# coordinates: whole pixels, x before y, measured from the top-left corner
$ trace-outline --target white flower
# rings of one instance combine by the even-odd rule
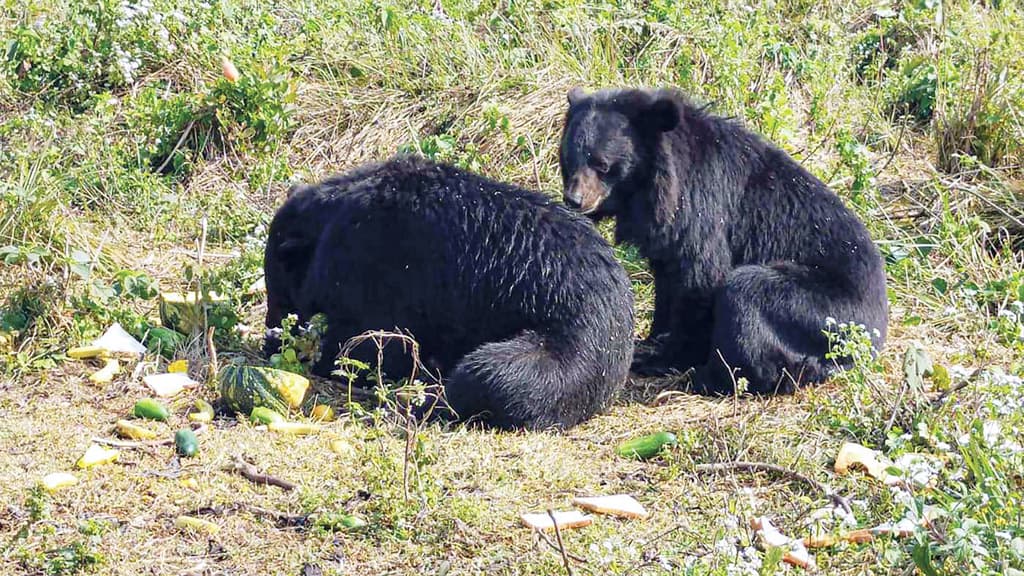
[[[993,447],[998,441],[1001,435],[1002,428],[1000,423],[992,420],[984,421],[983,428],[983,438],[986,444]]]

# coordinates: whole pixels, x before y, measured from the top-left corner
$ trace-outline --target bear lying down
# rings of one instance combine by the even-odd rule
[[[537,194],[422,158],[401,156],[316,183],[294,187],[271,223],[265,254],[268,328],[280,327],[282,318],[293,312],[303,321],[323,312],[328,323],[315,373],[329,376],[337,353],[347,340],[369,330],[406,331],[420,343],[420,355],[440,370],[447,402],[461,419],[474,417],[498,428],[568,428],[600,412],[626,378],[633,352],[633,304],[629,280],[605,241],[584,218]],[[409,376],[412,361],[399,345],[387,345],[381,369],[393,379]],[[369,342],[355,347],[350,356],[376,366],[377,347]],[[280,344],[268,338],[268,353]]]

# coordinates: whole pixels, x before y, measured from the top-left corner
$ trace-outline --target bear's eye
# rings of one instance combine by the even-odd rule
[[[591,168],[600,175],[604,175],[608,173],[610,169],[610,165],[608,161],[603,159],[591,157],[589,163]]]

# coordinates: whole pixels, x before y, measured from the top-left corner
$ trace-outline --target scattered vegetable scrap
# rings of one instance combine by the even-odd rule
[[[326,529],[334,531],[347,530],[356,530],[367,526],[366,521],[361,517],[357,515],[344,513],[329,513],[321,515],[316,521],[316,525]]]
[[[119,436],[134,440],[148,440],[155,439],[158,435],[156,432],[124,419],[116,421],[116,430]]]
[[[836,459],[834,467],[836,473],[846,474],[852,466],[865,469],[868,475],[887,484],[895,484],[900,482],[899,478],[888,473],[886,469],[892,465],[880,462],[877,452],[859,444],[846,442],[841,447]]]
[[[179,455],[187,457],[193,457],[198,453],[199,447],[198,440],[194,432],[190,429],[177,430],[174,437],[176,450]]]
[[[329,446],[332,452],[345,456],[349,456],[354,453],[354,449],[350,443],[343,439],[335,438],[330,441]]]
[[[119,450],[105,448],[97,444],[91,444],[85,453],[76,463],[76,467],[81,468],[88,468],[112,462],[117,460],[119,456]]]
[[[170,414],[167,408],[159,402],[153,399],[146,398],[138,401],[135,405],[133,411],[135,417],[149,419],[159,421],[166,421]]]
[[[194,403],[195,411],[189,413],[188,418],[190,421],[204,423],[212,422],[215,416],[214,408],[207,402],[201,398],[197,398]]]
[[[106,358],[103,368],[89,376],[89,380],[97,384],[106,384],[111,382],[114,376],[120,373],[120,364],[118,360],[114,358]]]
[[[253,408],[250,414],[250,421],[256,424],[260,424],[267,425],[273,422],[284,422],[285,418],[276,412],[268,408],[259,406]]]
[[[183,515],[177,517],[175,521],[175,526],[182,530],[194,532],[202,532],[211,535],[219,533],[219,526],[209,521],[198,518]]]
[[[577,511],[556,511],[551,515],[544,513],[529,513],[521,515],[521,521],[528,527],[538,530],[552,530],[555,526],[551,516],[553,515],[559,529],[576,528],[588,526],[592,523],[592,517]]]
[[[789,564],[811,571],[816,570],[816,565],[813,558],[808,552],[804,544],[801,540],[792,539],[784,535],[770,523],[767,517],[761,517],[750,519],[750,526],[754,529],[761,544],[768,548],[777,547],[785,549],[783,561]]]
[[[283,415],[300,408],[310,384],[308,379],[301,375],[271,368],[230,364],[223,367],[218,374],[220,394],[226,406],[233,412],[246,415],[250,414],[255,406],[263,406]]]
[[[45,475],[41,481],[43,486],[46,490],[51,492],[77,484],[79,479],[70,473],[60,472]]]
[[[854,530],[840,535],[834,535],[826,534],[809,536],[803,539],[803,544],[808,548],[819,548],[830,547],[840,542],[857,543],[871,542],[876,538],[880,536],[888,535],[896,537],[906,537],[913,534],[913,530],[905,530],[888,524],[884,524],[875,528]]]
[[[85,359],[101,357],[106,354],[106,350],[98,346],[93,346],[89,346],[77,347],[69,349],[66,354],[69,358],[76,359]]]
[[[645,508],[630,495],[617,495],[590,497],[578,497],[573,499],[573,504],[581,508],[596,513],[632,518],[646,519],[649,515]]]
[[[229,305],[227,297],[214,293],[207,293],[205,298],[201,297],[195,292],[178,293],[173,292],[160,293],[159,314],[163,326],[185,335],[195,332],[201,332],[206,324],[207,315],[216,315]]]
[[[334,410],[331,406],[323,404],[317,404],[312,409],[310,415],[311,418],[316,421],[327,422],[332,422],[335,418],[335,414]]]
[[[269,422],[267,426],[269,430],[282,433],[296,435],[306,435],[319,433],[321,429],[320,425],[297,422],[291,422],[280,421],[276,422]]]
[[[660,454],[663,449],[673,447],[677,445],[677,439],[675,435],[670,432],[659,432],[630,440],[621,444],[616,448],[616,452],[619,456],[627,458],[644,459],[652,458]]]
[[[147,350],[140,342],[123,329],[119,323],[114,323],[103,335],[92,343],[90,348],[99,348],[106,352],[107,355],[134,359],[139,357],[144,354]]]
[[[148,375],[143,378],[144,384],[156,395],[160,397],[171,397],[180,393],[186,389],[197,386],[198,382],[190,378],[186,373],[178,372],[173,372],[169,373]]]
[[[168,373],[188,373],[188,361],[185,359],[180,359],[174,361],[169,364],[167,369]]]

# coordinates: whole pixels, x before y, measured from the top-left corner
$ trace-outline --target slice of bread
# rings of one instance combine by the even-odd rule
[[[621,494],[616,495],[589,497],[578,497],[573,499],[573,504],[579,507],[592,512],[630,518],[646,519],[649,515],[645,508],[636,500],[632,496]]]
[[[553,514],[558,524],[559,530],[588,526],[592,521],[592,517],[577,511],[555,511]],[[528,527],[541,530],[554,530],[554,525],[551,518],[547,513],[528,513],[521,516],[522,522]]]

